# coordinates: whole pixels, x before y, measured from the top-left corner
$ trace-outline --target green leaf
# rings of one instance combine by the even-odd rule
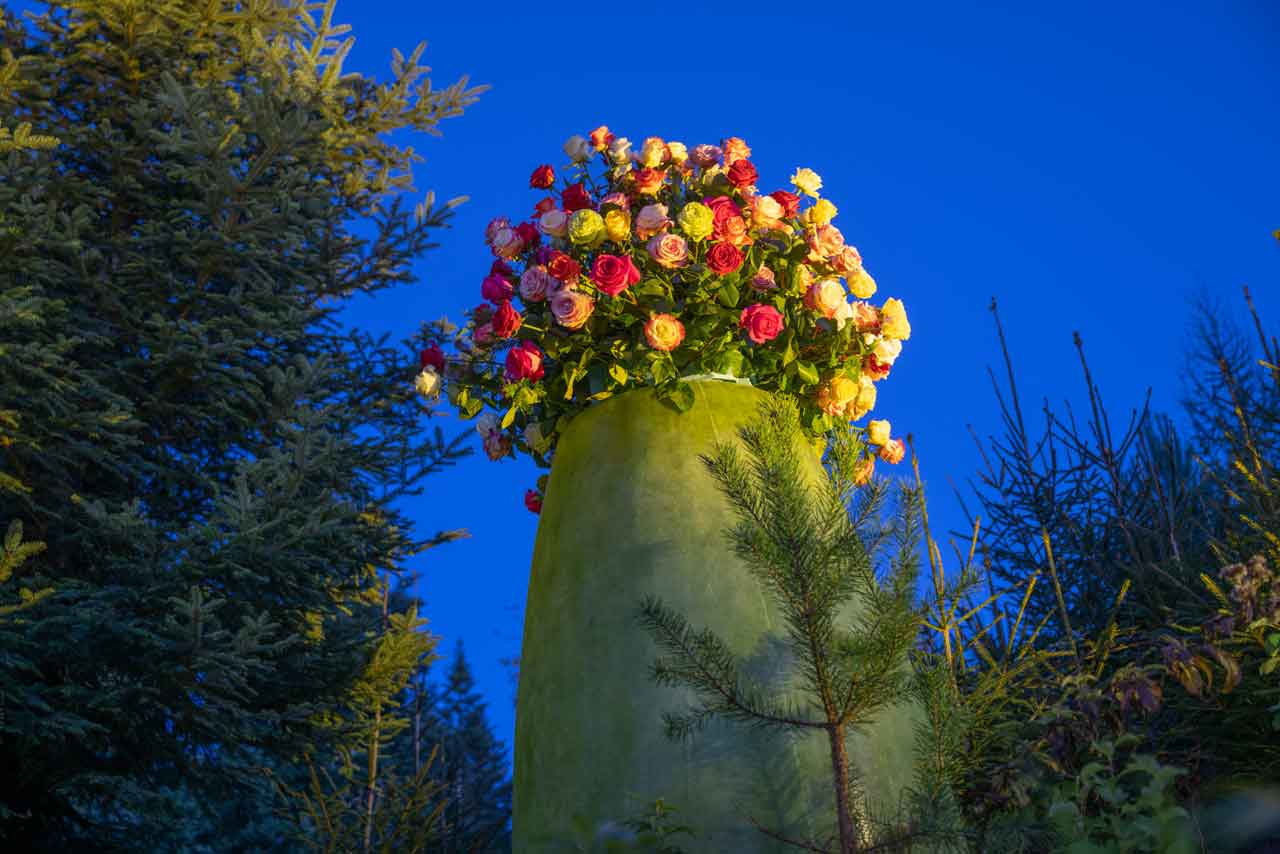
[[[513,405],[506,412],[501,422],[501,428],[505,430],[507,428],[513,423],[518,410],[517,406]]]
[[[615,363],[609,367],[609,376],[621,385],[626,385],[628,378],[628,371],[620,364]]]
[[[794,329],[790,329],[787,334],[786,340],[782,356],[782,365],[786,366],[793,362],[797,356],[797,352],[794,347],[795,333]]]
[[[669,399],[679,412],[686,412],[693,406],[694,400],[694,392],[691,384],[687,382],[681,381],[676,383],[669,397]]]
[[[739,289],[734,283],[725,281],[717,290],[717,299],[721,305],[731,309],[736,307],[740,297]]]
[[[805,383],[809,385],[816,385],[819,381],[819,375],[814,365],[811,363],[803,361],[796,361],[796,375]]]

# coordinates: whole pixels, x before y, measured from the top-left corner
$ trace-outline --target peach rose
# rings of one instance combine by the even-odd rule
[[[646,245],[646,249],[650,257],[661,266],[668,269],[673,269],[683,267],[688,263],[688,245],[684,238],[676,234],[666,233],[653,236]]]
[[[804,303],[806,307],[829,319],[834,318],[841,305],[847,303],[846,293],[844,288],[838,280],[829,278],[814,282],[806,292],[804,298]]]
[[[581,328],[588,320],[594,309],[594,301],[584,294],[571,290],[563,290],[552,297],[550,302],[552,313],[558,323],[566,328],[575,330]]]
[[[848,277],[856,275],[862,268],[862,259],[857,249],[846,244],[839,253],[828,258],[828,263],[838,274]]]
[[[721,146],[723,153],[726,166],[731,166],[739,160],[750,158],[751,150],[741,138],[735,137],[731,137],[722,141]]]
[[[785,230],[789,228],[782,220],[785,215],[785,211],[781,204],[771,196],[765,195],[758,195],[753,198],[751,209],[753,227],[760,230]]]
[[[880,332],[881,320],[880,312],[873,306],[868,303],[859,301],[854,303],[854,314],[853,318],[856,331],[863,333],[876,333]]]
[[[658,193],[664,183],[666,175],[665,171],[652,168],[643,168],[633,173],[634,183],[636,192],[643,195],[654,195]]]
[[[825,225],[807,230],[806,236],[810,250],[808,261],[821,261],[840,253],[844,247],[843,235],[838,228],[832,225]]]
[[[649,320],[644,327],[644,334],[647,342],[652,349],[668,352],[676,348],[684,340],[685,330],[681,323],[673,314],[652,314]]]
[[[879,453],[879,457],[887,463],[894,464],[901,462],[905,455],[905,447],[901,440],[894,440],[888,441],[881,446]]]
[[[844,413],[845,417],[851,420],[857,420],[861,418],[873,409],[876,401],[876,388],[873,382],[865,375],[859,377],[857,394],[851,402],[847,405]]]
[[[668,230],[672,223],[668,216],[668,207],[663,204],[651,204],[643,207],[636,216],[634,224],[637,237],[643,241],[655,235]]]
[[[594,151],[599,152],[604,151],[614,139],[614,135],[609,130],[607,126],[601,125],[590,133],[589,138],[590,145]]]

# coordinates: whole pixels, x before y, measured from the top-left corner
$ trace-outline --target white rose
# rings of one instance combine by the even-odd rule
[[[790,180],[793,185],[804,194],[814,197],[818,195],[818,191],[822,186],[822,179],[813,170],[806,168],[798,168],[796,172],[791,176]]]
[[[843,328],[846,322],[853,318],[854,310],[852,304],[842,300],[840,304],[833,315],[833,318],[836,322],[838,330]]]
[[[563,148],[572,161],[580,163],[589,161],[594,152],[588,139],[580,135],[573,135],[565,144]]]
[[[610,159],[616,164],[622,165],[629,162],[631,143],[626,137],[617,137],[610,145],[608,150]]]

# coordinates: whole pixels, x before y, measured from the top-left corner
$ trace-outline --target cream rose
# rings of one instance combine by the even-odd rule
[[[568,139],[564,145],[563,149],[572,161],[579,163],[585,162],[591,159],[593,151],[590,141],[586,138],[580,135],[574,135]]]
[[[555,209],[544,213],[539,217],[538,226],[542,233],[552,237],[564,237],[567,231],[570,215],[566,211]]]
[[[822,186],[822,180],[818,174],[812,170],[807,168],[798,168],[796,172],[790,178],[791,183],[801,192],[812,197],[817,197],[818,191]]]
[[[814,311],[829,319],[834,317],[842,304],[847,304],[846,291],[838,280],[832,279],[823,279],[812,284],[805,294],[804,303],[809,309]]]

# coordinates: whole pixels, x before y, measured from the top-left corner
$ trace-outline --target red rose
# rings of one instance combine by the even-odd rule
[[[543,353],[532,341],[522,341],[520,345],[510,350],[505,358],[505,379],[509,382],[514,382],[526,379],[537,381],[544,377]]]
[[[472,315],[477,325],[487,323],[492,316],[493,311],[490,305],[483,303],[472,309]]]
[[[421,369],[425,369],[429,366],[433,367],[437,373],[443,373],[445,368],[445,358],[443,352],[439,346],[432,344],[421,351],[420,356],[420,363]]]
[[[555,178],[555,173],[552,166],[543,164],[537,167],[530,176],[529,186],[532,188],[543,189],[547,189],[553,186]]]
[[[553,197],[548,196],[539,201],[535,206],[534,211],[534,216],[539,217],[543,214],[557,208],[557,203]]]
[[[738,159],[728,169],[728,177],[731,183],[739,189],[754,185],[758,178],[758,174],[756,169],[750,161],[745,159]]]
[[[577,278],[581,272],[581,268],[577,261],[567,254],[559,251],[553,253],[546,266],[549,274],[562,282],[569,282]]]
[[[504,259],[498,258],[493,263],[489,272],[490,276],[500,276],[511,277],[514,271],[506,262]]]
[[[515,227],[516,232],[520,236],[524,243],[525,247],[535,247],[539,244],[541,236],[539,231],[534,224],[526,222],[520,224]]]
[[[593,203],[589,193],[581,181],[562,191],[561,196],[561,207],[567,212],[571,213],[583,209],[593,208]]]
[[[742,266],[744,259],[742,252],[734,245],[727,243],[712,243],[708,249],[706,262],[709,269],[718,275],[723,276],[736,271]]]
[[[497,305],[505,300],[509,300],[513,294],[513,286],[508,280],[498,275],[489,275],[482,282],[481,294],[482,298]]]
[[[491,321],[493,333],[497,337],[505,339],[512,337],[522,324],[523,318],[514,308],[508,299],[500,304]]]
[[[792,218],[798,215],[800,199],[798,195],[784,190],[778,190],[769,195],[784,208],[784,218]]]
[[[526,491],[524,501],[526,508],[535,514],[539,514],[542,508],[542,496],[536,491],[531,489]]]
[[[640,279],[640,274],[629,255],[621,256],[601,254],[596,259],[593,265],[591,277],[600,291],[610,296],[616,296],[632,284],[637,283]]]
[[[757,344],[762,344],[775,338],[780,334],[784,326],[782,314],[772,306],[760,304],[753,304],[743,309],[740,319],[740,328],[745,329],[750,340]]]
[[[716,219],[719,220],[729,216],[741,214],[740,210],[732,198],[728,196],[716,196],[703,198],[703,203],[711,208]]]

